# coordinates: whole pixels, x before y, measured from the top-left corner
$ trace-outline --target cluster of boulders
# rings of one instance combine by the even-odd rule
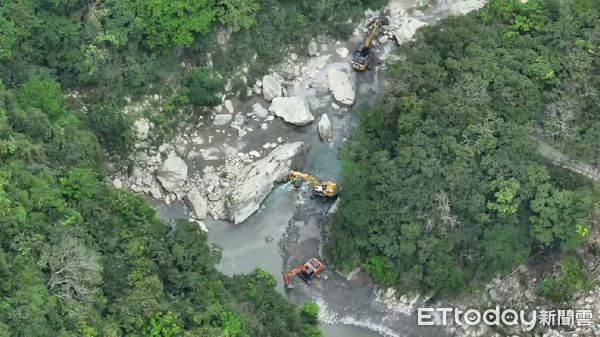
[[[375,291],[379,299],[388,309],[400,314],[409,315],[413,313],[419,305],[428,301],[431,297],[431,295],[423,297],[419,294],[406,294],[398,295],[396,288],[391,288],[383,289],[377,288]]]
[[[482,294],[466,297],[460,305],[467,307],[491,308],[497,305],[502,308],[507,308],[529,312],[536,310],[539,316],[541,310],[554,310],[558,309],[579,310],[589,310],[594,313],[593,318],[597,324],[600,311],[600,288],[596,288],[586,292],[577,293],[568,302],[557,304],[538,296],[538,290],[541,280],[539,276],[541,271],[522,265],[507,276],[495,278],[485,286],[485,290]],[[595,337],[600,336],[600,331],[595,331],[593,326],[558,326],[551,327],[538,324],[536,329],[544,337],[554,337],[558,336],[569,337]],[[455,328],[460,336],[497,336],[496,332],[489,327],[483,325],[474,327],[465,326]],[[504,330],[512,336],[520,336],[526,328],[520,325],[513,326],[502,326]]]
[[[121,174],[114,178],[113,185],[119,188],[125,187],[138,192],[149,193],[153,198],[165,200],[167,203],[176,200],[183,200],[189,208],[191,217],[198,220],[203,220],[209,215],[216,219],[226,219],[238,224],[255,212],[276,183],[285,181],[288,171],[302,164],[309,147],[303,142],[294,142],[283,144],[274,144],[272,151],[264,157],[257,151],[251,151],[247,153],[237,153],[227,156],[223,164],[216,166],[206,166],[202,171],[191,174],[185,160],[174,151],[158,156],[165,158],[159,165],[145,166],[143,168],[135,167],[135,172],[144,172],[134,175]]]
[[[315,128],[322,142],[332,142],[334,135],[332,121],[326,112],[317,117],[312,112],[330,104],[332,113],[342,113],[355,102],[354,79],[349,64],[349,50],[338,41],[330,53],[325,39],[315,39],[308,44],[307,58],[292,52],[288,58],[252,84],[246,79],[247,69],[242,69],[236,78],[246,84],[246,90],[233,91],[232,80],[227,81],[220,105],[208,109],[209,114],[194,125],[187,125],[177,138],[169,141],[156,148],[150,145],[154,126],[144,117],[136,119],[134,129],[137,139],[136,152],[130,159],[130,168],[113,173],[113,186],[146,194],[154,199],[169,203],[179,199],[186,204],[191,217],[200,221],[209,216],[218,219],[227,219],[239,224],[256,210],[276,182],[283,181],[290,168],[298,168],[308,146],[302,142],[286,143],[286,136],[273,138],[272,131],[266,132],[278,118],[286,123],[303,126],[318,122]],[[226,142],[233,137],[240,141],[253,132],[265,132],[265,143],[257,148],[243,152]],[[160,108],[161,98],[152,96],[140,103],[131,103],[126,109],[125,113],[141,116],[145,112]],[[348,61],[345,65],[328,66],[330,57],[335,55]],[[316,96],[317,91],[324,94],[330,92],[333,103],[326,103]],[[242,108],[243,102],[251,100],[250,107]]]

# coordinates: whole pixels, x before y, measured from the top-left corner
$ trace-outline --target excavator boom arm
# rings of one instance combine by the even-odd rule
[[[381,28],[381,22],[377,19],[372,25],[371,31],[370,33],[365,40],[364,44],[366,48],[371,48],[373,42],[379,33],[379,32]]]
[[[290,171],[288,176],[288,180],[291,180],[295,178],[298,178],[308,182],[315,186],[321,185],[320,181],[314,177],[311,176],[300,172],[294,171]]]
[[[287,288],[290,282],[290,280],[293,276],[298,275],[308,284],[310,284],[310,280],[314,277],[316,278],[318,274],[324,271],[325,269],[323,262],[318,259],[313,257],[304,264],[292,269],[284,274],[283,278],[285,287]]]
[[[302,267],[297,267],[284,274],[284,285],[287,287],[289,284],[291,278],[296,275],[304,271]]]

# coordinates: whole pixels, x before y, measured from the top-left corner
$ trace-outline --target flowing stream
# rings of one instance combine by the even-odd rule
[[[323,257],[327,266],[326,256],[322,256],[321,222],[332,203],[310,198],[309,186],[296,190],[289,184],[281,184],[275,188],[263,203],[260,210],[242,224],[235,226],[227,222],[208,219],[204,222],[210,230],[208,242],[222,247],[222,258],[217,269],[228,275],[248,272],[258,268],[265,269],[277,278],[277,290],[298,303],[313,299],[321,308],[321,328],[325,337],[353,337],[402,336],[436,337],[449,335],[444,330],[427,327],[421,327],[416,324],[416,318],[402,307],[387,307],[375,293],[373,284],[367,276],[360,272],[350,278],[341,275],[329,267],[320,278],[308,286],[298,280],[293,281],[295,288],[287,291],[283,289],[282,273],[314,256]],[[356,101],[349,111],[342,112],[332,109],[332,100],[326,88],[311,90],[299,88],[290,94],[305,97],[311,104],[311,109],[316,119],[323,113],[329,114],[334,130],[334,140],[326,145],[319,140],[316,122],[309,126],[289,128],[289,140],[303,140],[312,144],[305,166],[296,168],[324,180],[339,180],[340,162],[336,154],[356,122],[353,113],[362,108],[374,105],[377,101],[380,85],[379,76],[380,68],[376,68],[364,73],[353,73],[356,92]],[[419,19],[431,24],[468,6],[469,0],[441,0]],[[356,36],[346,43],[329,42],[327,48],[331,56],[319,71],[324,72],[333,67],[349,69],[348,59],[343,59],[335,53],[336,48],[345,47],[352,53],[359,41]],[[187,219],[185,208],[180,202],[158,206],[159,216],[168,219]],[[392,42],[376,48],[377,55],[388,55],[393,47]],[[393,0],[392,3],[410,6],[415,2]]]

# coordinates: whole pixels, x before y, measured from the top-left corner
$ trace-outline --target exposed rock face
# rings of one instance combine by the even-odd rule
[[[266,75],[263,77],[262,84],[263,96],[265,100],[269,102],[273,100],[273,98],[282,96],[282,89],[281,85],[275,77],[271,75]]]
[[[327,217],[328,216],[335,214],[338,211],[341,198],[339,198],[335,200],[334,204],[330,207],[326,213]]]
[[[115,188],[120,189],[122,188],[122,182],[119,178],[115,178],[114,180],[113,178],[112,184]]]
[[[234,115],[228,114],[216,114],[214,117],[213,124],[217,126],[223,126],[227,124],[232,120],[233,116]]]
[[[185,200],[191,209],[194,213],[195,218],[202,220],[206,218],[207,214],[207,207],[208,207],[206,198],[196,189],[192,189],[186,196]]]
[[[333,130],[332,125],[328,116],[325,112],[323,115],[322,113],[320,120],[318,124],[318,129],[319,135],[322,141],[325,142],[330,142],[333,137]]]
[[[255,103],[252,108],[252,114],[260,118],[265,118],[269,116],[269,111],[264,107],[263,107],[261,103]]]
[[[136,131],[136,135],[138,140],[143,141],[147,139],[149,131],[149,122],[146,118],[143,118],[139,119],[134,122],[134,126]]]
[[[238,180],[234,182],[233,186],[225,196],[225,217],[237,225],[242,222],[259,209],[260,205],[270,192],[276,183],[285,181],[290,169],[300,166],[305,159],[309,146],[303,142],[296,142],[282,145],[273,150],[269,155],[245,168],[243,173],[238,176]]]
[[[345,58],[348,56],[349,52],[349,50],[348,49],[344,47],[341,47],[336,49],[336,52],[340,57]]]
[[[187,164],[181,158],[177,156],[175,152],[171,152],[168,156],[159,172],[157,177],[164,189],[170,192],[175,192],[182,188],[186,182],[187,178],[188,170]]]
[[[312,114],[306,101],[298,97],[280,97],[273,99],[271,106],[268,109],[277,116],[282,118],[286,122],[298,125],[306,125],[314,121],[314,117]]]
[[[327,74],[329,88],[335,99],[335,100],[344,105],[353,105],[355,98],[355,93],[354,86],[353,82],[348,73],[337,69],[330,69]]]
[[[307,51],[309,56],[318,56],[319,54],[318,49],[319,51],[319,48],[317,42],[313,40],[308,45],[308,51]]]
[[[196,222],[201,230],[206,233],[209,233],[209,230],[205,223],[201,221],[195,220],[190,220],[190,222]]]
[[[234,113],[234,108],[233,104],[231,100],[225,100],[224,102],[224,106],[227,111],[232,114]]]
[[[397,27],[394,31],[393,35],[397,43],[401,44],[408,41],[413,37],[417,30],[419,28],[426,25],[426,23],[417,19],[411,18],[403,17],[393,25]]]

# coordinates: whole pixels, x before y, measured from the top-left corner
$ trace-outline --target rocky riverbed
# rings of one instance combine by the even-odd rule
[[[317,36],[308,46],[306,55],[291,54],[283,64],[273,66],[269,73],[254,83],[247,83],[247,99],[230,89],[222,96],[222,104],[212,109],[210,116],[194,125],[188,125],[178,137],[155,148],[148,142],[154,127],[145,118],[135,122],[139,144],[132,168],[114,173],[112,179],[115,186],[139,192],[155,200],[161,216],[168,219],[183,218],[195,221],[209,234],[209,241],[223,247],[223,258],[219,267],[224,273],[231,274],[262,268],[277,276],[312,256],[321,256],[322,241],[320,225],[332,204],[310,199],[308,188],[296,190],[283,183],[290,168],[306,171],[320,178],[336,180],[340,167],[335,155],[355,123],[350,113],[358,107],[375,104],[380,88],[379,67],[362,75],[350,70],[351,53],[362,38],[366,25],[379,12],[367,12],[349,41],[333,41]],[[497,332],[487,331],[417,327],[414,309],[430,302],[427,295],[401,295],[401,290],[375,288],[367,276],[360,271],[344,276],[329,267],[322,278],[310,287],[296,282],[297,287],[286,294],[295,301],[316,300],[322,308],[321,319],[323,323],[349,325],[368,329],[386,336],[433,336],[456,335],[492,336]],[[376,52],[384,67],[386,58],[396,44],[408,41],[419,27],[431,24],[446,16],[462,14],[481,7],[484,2],[476,0],[439,0],[426,7],[423,1],[409,0],[392,0],[386,9],[392,20],[377,43]],[[368,336],[363,330],[341,331],[345,328],[334,327],[327,330],[326,336]],[[463,298],[463,304],[494,302],[487,298]],[[491,290],[509,283],[502,280],[486,289],[488,296],[495,292]],[[588,298],[582,295],[583,305]],[[279,279],[279,290],[284,291]]]
[[[179,136],[159,146],[153,146],[151,142],[154,126],[144,117],[134,123],[138,140],[132,166],[113,174],[113,184],[117,187],[127,188],[161,202],[184,201],[192,211],[191,216],[202,221],[208,214],[214,219],[225,219],[239,224],[256,211],[275,183],[285,180],[284,172],[291,167],[300,167],[304,155],[317,134],[327,143],[333,136],[332,125],[347,117],[349,108],[355,105],[357,95],[369,95],[370,86],[378,83],[356,83],[357,76],[350,67],[351,52],[360,42],[366,30],[366,26],[379,12],[367,12],[364,21],[358,24],[350,41],[332,41],[324,37],[317,37],[309,43],[307,55],[290,54],[284,63],[273,66],[270,72],[254,83],[247,83],[246,97],[232,90],[232,84],[228,82],[221,104],[211,110],[208,117],[192,125],[187,125]],[[415,8],[427,8],[424,1],[394,0],[387,6],[386,11],[390,18],[390,25],[384,28],[384,34],[375,42],[381,62],[396,44],[408,41],[419,27],[432,23],[448,15],[465,13],[482,5],[482,1],[434,1],[435,5],[424,11]],[[152,108],[152,102],[161,101],[160,97],[154,96],[127,107],[125,111],[137,111]],[[295,149],[290,148],[292,143],[296,144]]]

